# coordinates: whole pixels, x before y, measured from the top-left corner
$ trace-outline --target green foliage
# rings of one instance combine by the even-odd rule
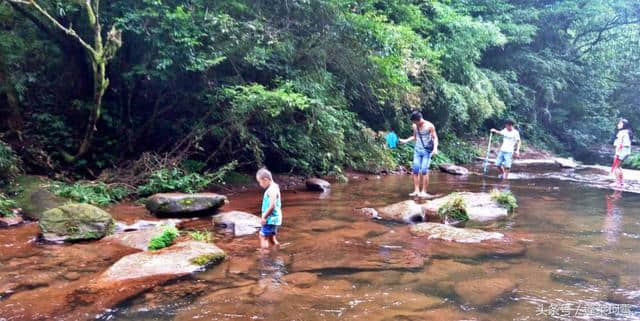
[[[5,217],[10,217],[14,215],[14,214],[13,210],[18,207],[15,201],[7,197],[4,193],[0,193],[0,216]]]
[[[9,145],[0,140],[0,184],[4,184],[8,183],[10,179],[16,176],[21,170],[21,163],[20,159]]]
[[[464,222],[469,220],[464,199],[460,194],[455,193],[451,197],[447,202],[438,209],[438,214],[444,221],[450,220]]]
[[[128,186],[120,184],[106,184],[102,182],[76,182],[71,184],[62,182],[57,182],[49,186],[49,189],[55,194],[62,197],[70,199],[78,203],[86,203],[98,206],[105,206],[122,200],[133,194],[133,190]]]
[[[632,169],[636,169],[636,170],[640,169],[640,153],[633,153],[625,159],[624,165]]]
[[[164,229],[162,233],[152,238],[149,243],[148,248],[150,250],[158,250],[169,246],[173,244],[174,240],[180,235],[179,231],[174,227],[169,227]]]
[[[201,231],[192,231],[188,233],[189,237],[194,240],[208,243],[213,242],[213,234],[209,231],[203,230]]]
[[[158,193],[171,192],[177,191],[187,193],[195,193],[203,190],[215,183],[224,183],[225,176],[235,168],[236,163],[232,162],[220,168],[214,172],[206,172],[203,174],[188,172],[182,168],[176,167],[169,169],[161,169],[152,173],[145,184],[138,186],[137,193],[141,196],[146,196]]]
[[[494,188],[491,192],[491,198],[495,201],[504,206],[508,209],[509,212],[513,212],[518,206],[517,201],[515,197],[512,192],[508,191],[506,191],[502,192]]]

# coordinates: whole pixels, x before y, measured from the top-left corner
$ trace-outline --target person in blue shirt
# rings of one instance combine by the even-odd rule
[[[386,135],[386,139],[387,145],[389,148],[393,149],[397,148],[398,141],[398,137],[396,133],[393,130]]]
[[[282,225],[281,195],[279,185],[274,182],[271,172],[265,168],[260,168],[256,174],[256,179],[258,183],[265,191],[261,208],[261,221],[262,227],[259,234],[260,240],[260,247],[266,249],[280,245],[276,238],[278,227]]]

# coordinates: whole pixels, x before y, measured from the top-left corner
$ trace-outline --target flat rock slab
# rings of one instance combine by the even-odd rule
[[[124,257],[119,260],[100,276],[99,281],[105,282],[120,281],[134,279],[140,279],[163,275],[171,275],[177,277],[195,272],[204,268],[200,265],[196,264],[191,261],[204,256],[210,256],[214,261],[219,260],[225,257],[225,252],[213,244],[209,243],[193,241],[189,241],[179,243],[164,249],[156,251],[148,251],[132,254]]]
[[[160,224],[155,224],[141,229],[127,232],[121,232],[107,237],[103,240],[114,242],[126,246],[144,251],[148,249],[148,246],[151,239],[163,233],[166,228],[175,227],[176,223],[174,222],[157,222]]]
[[[574,168],[578,167],[579,164],[572,159],[562,158],[555,158],[554,160],[556,164],[560,166],[562,168]]]
[[[426,236],[430,239],[438,239],[462,243],[478,243],[489,240],[503,239],[504,235],[496,232],[486,232],[480,229],[464,228],[459,228],[448,225],[437,223],[421,223],[411,226],[410,229],[411,233],[415,236]]]
[[[259,217],[249,213],[238,211],[232,211],[214,215],[213,218],[214,226],[227,229],[233,232],[234,236],[241,236],[252,235],[261,229],[261,221]]]
[[[329,189],[331,184],[327,181],[322,179],[316,178],[311,178],[306,180],[305,184],[307,189],[311,191],[318,191],[323,192],[328,190]]]
[[[382,219],[412,224],[425,221],[425,214],[423,208],[423,206],[412,200],[408,200],[379,208],[367,216],[376,217]]]
[[[213,212],[229,202],[226,196],[213,193],[197,193],[193,194],[175,193],[162,193],[156,194],[148,198],[145,205],[148,210],[154,214],[159,215],[173,215],[183,217],[189,217],[190,215]]]
[[[485,306],[495,304],[500,299],[512,293],[517,287],[517,283],[509,279],[498,277],[496,278],[487,278],[463,281],[456,283],[454,288],[455,293],[463,304],[470,304],[476,306]]]
[[[338,240],[331,237],[326,237],[300,247],[290,248],[293,255],[291,267],[292,272],[325,270],[330,269],[369,270],[404,269],[421,268],[424,264],[424,258],[417,253],[411,250],[398,248],[391,249],[359,240],[343,239]]]
[[[464,199],[469,220],[466,224],[474,224],[481,225],[490,222],[507,218],[509,214],[508,209],[492,199],[491,195],[488,193],[477,193],[463,192],[461,193],[455,193],[429,201],[426,204],[422,205],[426,215],[433,217],[438,217],[437,213],[439,208],[444,205],[457,194]]]
[[[11,227],[21,224],[25,221],[24,220],[21,215],[11,215],[13,216],[4,217],[0,217],[0,228],[4,228]]]
[[[67,204],[44,212],[40,219],[39,225],[43,238],[47,241],[53,242],[91,240],[100,239],[112,233],[115,228],[115,223],[110,214],[97,207],[87,204]]]
[[[470,174],[468,169],[461,166],[456,165],[448,163],[444,164],[439,165],[439,169],[443,172],[455,175],[466,175]]]

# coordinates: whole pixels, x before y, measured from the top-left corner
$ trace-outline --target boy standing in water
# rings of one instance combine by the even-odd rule
[[[261,187],[265,189],[261,210],[261,221],[262,227],[259,234],[260,240],[260,247],[264,249],[280,245],[276,238],[278,228],[282,223],[281,196],[279,186],[273,180],[271,172],[265,168],[261,168],[256,174],[256,179]]]
[[[414,187],[414,192],[410,193],[409,196],[424,197],[428,197],[427,190],[429,182],[429,169],[431,157],[438,153],[438,138],[435,127],[431,122],[424,120],[421,112],[414,111],[411,116],[413,135],[406,139],[400,139],[399,142],[405,144],[415,139],[414,154],[412,168]],[[422,182],[422,191],[419,189]]]
[[[496,161],[496,165],[502,170],[502,179],[508,179],[508,176],[512,163],[514,151],[517,158],[519,154],[521,142],[519,132],[514,127],[514,121],[510,120],[506,120],[504,129],[500,131],[491,128],[491,132],[503,136],[503,142]]]
[[[613,145],[615,149],[614,161],[611,170],[611,174],[615,176],[616,181],[613,185],[620,188],[624,187],[623,180],[623,172],[621,167],[627,157],[631,154],[631,150],[632,132],[628,120],[624,119],[620,119],[617,125],[617,131],[616,138]]]

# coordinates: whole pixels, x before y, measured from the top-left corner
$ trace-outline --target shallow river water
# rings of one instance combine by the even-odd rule
[[[474,176],[466,178],[434,173],[430,193],[442,194],[458,191],[489,191],[494,188],[512,190],[519,202],[519,209],[507,221],[492,225],[488,230],[499,231],[518,239],[518,246],[525,249],[501,255],[469,245],[453,245],[411,236],[406,225],[371,220],[354,214],[354,208],[382,206],[404,200],[411,189],[409,177],[394,176],[352,180],[350,184],[336,185],[329,194],[286,191],[283,195],[284,224],[278,236],[283,248],[268,254],[257,252],[257,237],[234,239],[218,234],[216,244],[227,251],[229,259],[206,271],[159,286],[125,301],[103,314],[94,316],[101,320],[499,320],[640,320],[640,271],[640,195],[623,193],[589,187],[573,182],[554,179],[515,179],[505,183],[493,178]],[[5,298],[31,291],[38,298],[56,295],[56,287],[93,278],[130,250],[96,243],[55,246],[34,242],[35,225],[31,224],[11,230],[0,230],[0,292],[4,292],[0,305],[11,303],[15,309],[36,309],[48,301],[19,303]],[[493,289],[475,289],[482,304],[473,304],[459,296],[458,287],[478,281],[495,279],[515,284],[515,290],[496,299],[481,300]],[[228,208],[256,212],[261,199],[260,192],[248,192],[231,196]],[[143,208],[121,205],[110,209],[117,219],[148,216]],[[417,253],[425,262],[423,267],[403,267],[401,253]],[[185,225],[192,229],[212,229],[209,219],[199,219]],[[82,266],[73,263],[75,257],[82,257]]]

